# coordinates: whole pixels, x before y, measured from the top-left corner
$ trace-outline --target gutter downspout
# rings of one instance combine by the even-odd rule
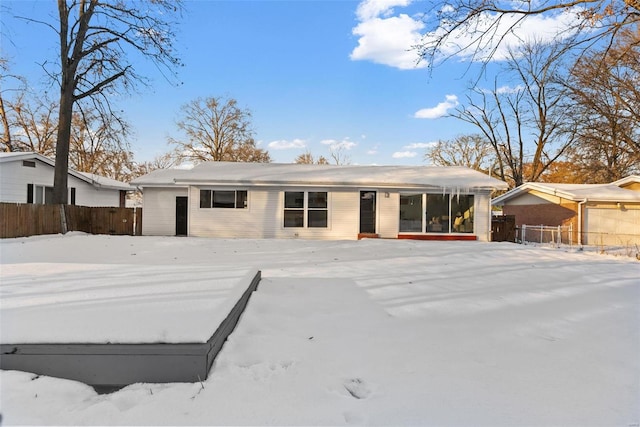
[[[588,202],[588,201],[587,197],[580,202],[578,204],[578,244],[581,248],[582,246],[582,213],[584,205]]]

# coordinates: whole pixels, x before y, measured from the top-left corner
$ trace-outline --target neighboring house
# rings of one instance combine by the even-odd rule
[[[349,166],[213,162],[206,162],[189,170],[179,169],[159,170],[133,180],[131,184],[143,190],[143,235],[181,235],[229,238],[281,238],[354,239],[362,237],[479,240],[490,241],[491,220],[490,197],[493,190],[507,188],[506,184],[479,172],[462,167]]]
[[[47,204],[51,202],[53,191],[54,174],[55,162],[47,157],[31,152],[0,153],[0,202]],[[74,171],[70,169],[68,173],[68,198],[69,204],[103,207],[124,207],[127,192],[134,190],[129,184],[93,174]]]
[[[607,184],[574,184],[526,183],[492,200],[493,206],[502,206],[504,215],[515,215],[517,225],[573,226],[573,243],[584,244],[624,245],[640,244],[640,176],[635,175]]]

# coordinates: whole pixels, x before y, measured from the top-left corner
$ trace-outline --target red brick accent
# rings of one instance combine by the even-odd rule
[[[520,226],[524,224],[531,225],[542,225],[551,226],[568,225],[576,215],[577,203],[572,203],[573,206],[568,205],[546,204],[524,205],[503,205],[503,213],[506,215],[515,215],[516,226]]]
[[[462,235],[440,234],[400,234],[396,237],[399,239],[424,240],[449,241],[462,241],[477,240],[477,237],[474,235]]]
[[[520,205],[503,205],[503,213],[506,215],[515,215],[516,227],[520,227],[524,224],[529,225],[562,226],[568,226],[572,223],[573,229],[572,241],[577,242],[578,222],[578,217],[577,213],[578,205],[576,202],[565,201],[560,204],[554,204],[550,203],[546,204]]]
[[[373,233],[359,233],[358,236],[358,240],[360,240],[364,238],[379,238],[379,234]]]

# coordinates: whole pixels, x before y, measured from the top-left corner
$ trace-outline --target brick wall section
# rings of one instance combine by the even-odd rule
[[[515,215],[516,227],[520,227],[524,224],[529,225],[562,226],[569,226],[571,223],[573,227],[573,234],[572,239],[574,243],[577,242],[578,222],[578,216],[577,214],[578,204],[575,202],[564,201],[559,204],[550,203],[526,205],[509,205],[507,204],[503,206],[503,213],[506,215]]]

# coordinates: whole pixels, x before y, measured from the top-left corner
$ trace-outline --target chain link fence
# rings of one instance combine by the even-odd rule
[[[603,254],[608,254],[634,257],[640,260],[640,234],[619,234],[599,232],[582,232],[582,238],[580,242],[578,239],[578,234],[572,225],[564,226],[524,225],[516,228],[516,242],[522,244],[531,244],[557,248],[574,248],[578,250],[583,250],[597,252]]]

